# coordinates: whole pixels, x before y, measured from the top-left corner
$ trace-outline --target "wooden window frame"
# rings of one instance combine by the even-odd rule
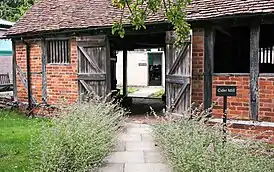
[[[45,39],[46,46],[47,60],[47,64],[52,65],[70,65],[71,63],[71,40],[68,38],[49,38]],[[50,47],[49,46],[50,42],[60,42],[63,41],[66,43],[60,45],[63,46],[67,46],[67,52],[65,52],[66,55],[67,53],[67,57],[65,54],[64,56],[64,52],[62,52],[63,56],[62,57],[58,56],[57,59],[53,60],[51,54],[50,56],[51,52],[49,51],[53,51],[56,52],[55,48],[54,50],[49,50]],[[57,45],[58,49],[57,51],[60,52],[61,50],[60,46],[58,43]],[[55,47],[56,49],[56,44]]]

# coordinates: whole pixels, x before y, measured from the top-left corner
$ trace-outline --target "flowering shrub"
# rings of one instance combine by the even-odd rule
[[[82,104],[76,104],[61,110],[61,112],[48,123],[44,124],[40,137],[35,139],[33,142],[38,143],[39,146],[32,147],[32,163],[31,165],[32,171],[47,172],[60,171],[89,171],[93,168],[99,166],[112,147],[115,141],[116,135],[122,127],[126,112],[116,104],[109,102],[105,102],[97,100],[93,100]]]
[[[199,112],[195,110],[187,117],[174,120],[163,120],[153,125],[153,132],[157,143],[162,149],[168,161],[176,172],[200,172],[198,171],[219,172],[233,171],[236,172],[265,172],[274,171],[274,160],[272,154],[262,154],[263,148],[259,143],[255,143],[251,141],[243,141],[237,142],[230,137],[224,144],[223,141],[222,125],[218,125],[210,126],[205,124],[207,120],[202,116],[208,116],[208,112]],[[196,115],[201,114],[203,115]]]

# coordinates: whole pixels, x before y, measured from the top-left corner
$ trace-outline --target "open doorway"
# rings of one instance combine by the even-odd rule
[[[157,49],[152,49],[147,53],[148,59],[148,64],[149,62],[148,69],[148,86],[163,86],[164,88],[165,78],[165,55],[163,50],[161,49],[163,48],[159,48]]]

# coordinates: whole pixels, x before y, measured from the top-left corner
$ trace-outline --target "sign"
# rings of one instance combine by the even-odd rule
[[[147,63],[138,63],[138,66],[147,66]]]
[[[217,86],[216,89],[216,96],[236,96],[237,94],[237,90],[236,86]]]
[[[237,94],[237,87],[235,86],[217,86],[216,89],[216,96],[223,96],[223,134],[224,132],[223,142],[226,142],[226,134],[227,118],[227,97],[230,96],[236,96]]]

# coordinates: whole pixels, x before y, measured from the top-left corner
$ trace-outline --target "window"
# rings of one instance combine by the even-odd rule
[[[274,25],[270,24],[264,24],[266,25],[261,25],[260,36],[260,40],[259,59],[259,64],[260,62],[259,69],[260,73],[274,73],[274,29]]]
[[[230,28],[224,28],[221,30],[216,30],[215,40],[214,55],[214,73],[249,73],[250,69],[250,29],[247,27],[232,27]]]
[[[59,64],[65,64],[70,63],[70,55],[69,40],[48,40],[47,43],[47,54],[48,58],[47,61],[48,63]]]

